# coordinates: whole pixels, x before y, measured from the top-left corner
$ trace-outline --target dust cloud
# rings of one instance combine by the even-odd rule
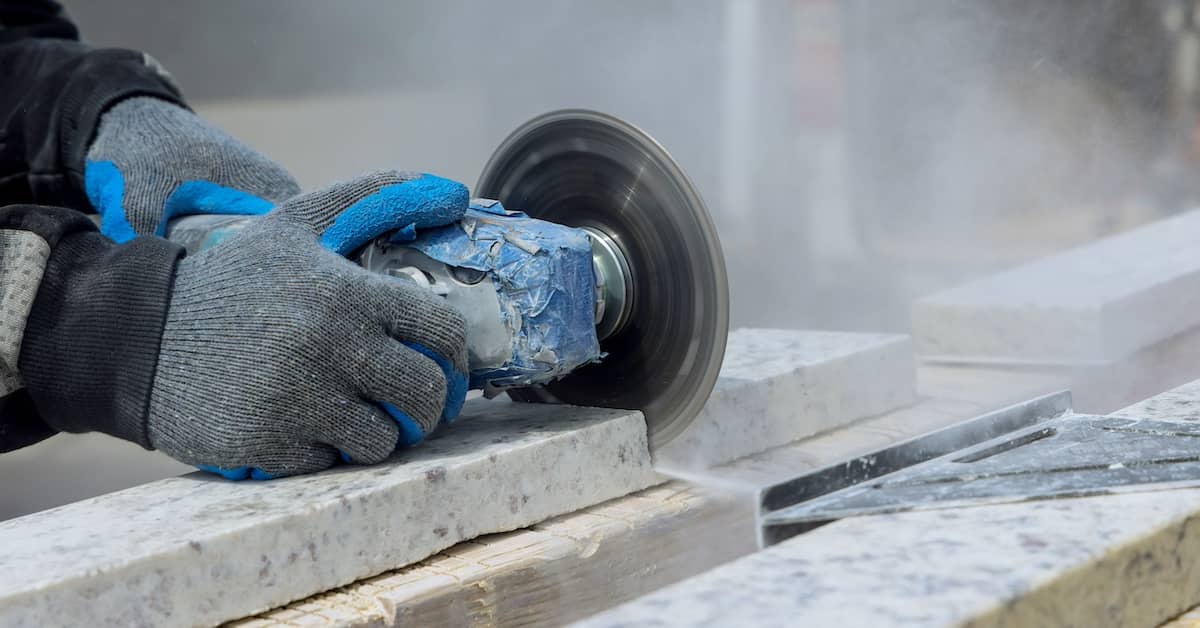
[[[145,48],[170,68],[198,108],[292,167],[309,186],[371,167],[398,166],[442,173],[472,183],[493,147],[517,124],[547,110],[571,106],[602,110],[628,119],[656,136],[679,160],[704,194],[722,235],[731,274],[733,325],[905,331],[912,297],[1143,222],[1181,205],[1156,193],[1186,185],[1162,180],[1180,131],[1170,124],[1167,99],[1176,33],[1170,29],[1172,2],[1032,0],[890,2],[797,0],[662,0],[654,2],[539,1],[402,3],[371,0],[342,3],[272,0],[257,3],[127,0],[115,3],[68,3],[92,42]]]
[[[288,0],[66,1],[90,43],[147,50],[169,68],[197,110],[289,167],[307,188],[380,166],[419,169],[473,183],[494,146],[520,122],[551,109],[582,106],[618,115],[646,129],[673,153],[704,195],[720,230],[730,274],[733,325],[907,332],[909,304],[914,297],[1183,209],[1194,201],[1193,108],[1185,48],[1195,46],[1182,1],[924,0],[913,2],[786,0],[538,0],[413,2]],[[74,465],[29,461],[6,475],[41,478],[39,496],[0,496],[0,518],[50,505],[71,477],[103,478],[113,468],[137,468],[130,454],[96,451]],[[96,491],[135,481],[123,476]]]

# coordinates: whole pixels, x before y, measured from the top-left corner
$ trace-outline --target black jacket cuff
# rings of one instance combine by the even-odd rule
[[[19,369],[39,415],[54,429],[71,432],[100,431],[150,448],[146,430],[148,405],[176,268],[184,249],[166,240],[144,236],[119,247],[95,231],[88,230],[65,234],[53,249],[29,317],[19,360]]]

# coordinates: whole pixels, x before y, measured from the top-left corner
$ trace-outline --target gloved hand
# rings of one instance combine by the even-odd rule
[[[360,464],[382,462],[397,446],[416,443],[442,421],[452,420],[461,410],[467,387],[464,318],[441,300],[406,281],[368,272],[340,255],[390,230],[435,227],[460,220],[469,202],[465,186],[432,176],[381,172],[291,199],[234,237],[179,263],[149,403],[148,436],[151,445],[179,460],[233,479],[294,475],[329,468],[342,456]]]
[[[281,166],[183,108],[156,98],[136,97],[122,101],[103,114],[96,136],[89,148],[84,172],[86,195],[101,217],[101,233],[120,243],[139,235],[163,235],[168,222],[177,216],[200,213],[254,215],[267,213],[273,206],[299,193],[299,185]]]

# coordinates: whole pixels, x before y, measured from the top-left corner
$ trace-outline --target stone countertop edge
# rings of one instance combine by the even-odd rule
[[[392,462],[370,467],[343,467],[323,473],[271,481],[233,483],[200,473],[159,481],[0,523],[0,626],[39,626],[48,624],[197,625],[239,618],[420,560],[457,543],[484,534],[516,529],[660,483],[650,464],[644,421],[639,412],[479,401],[471,401],[459,423],[420,447],[398,452]]]

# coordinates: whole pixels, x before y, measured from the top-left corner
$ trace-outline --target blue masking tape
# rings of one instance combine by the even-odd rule
[[[470,373],[470,387],[479,389],[489,382],[499,386],[523,385],[553,379],[602,357],[595,331],[594,275],[590,241],[585,231],[531,218],[524,213],[505,210],[500,203],[475,201],[460,222],[441,228],[422,231],[420,238],[408,245],[431,258],[453,266],[485,271],[492,276],[504,317],[515,311],[520,321],[506,320],[518,327],[511,360],[499,368],[478,370]]]

